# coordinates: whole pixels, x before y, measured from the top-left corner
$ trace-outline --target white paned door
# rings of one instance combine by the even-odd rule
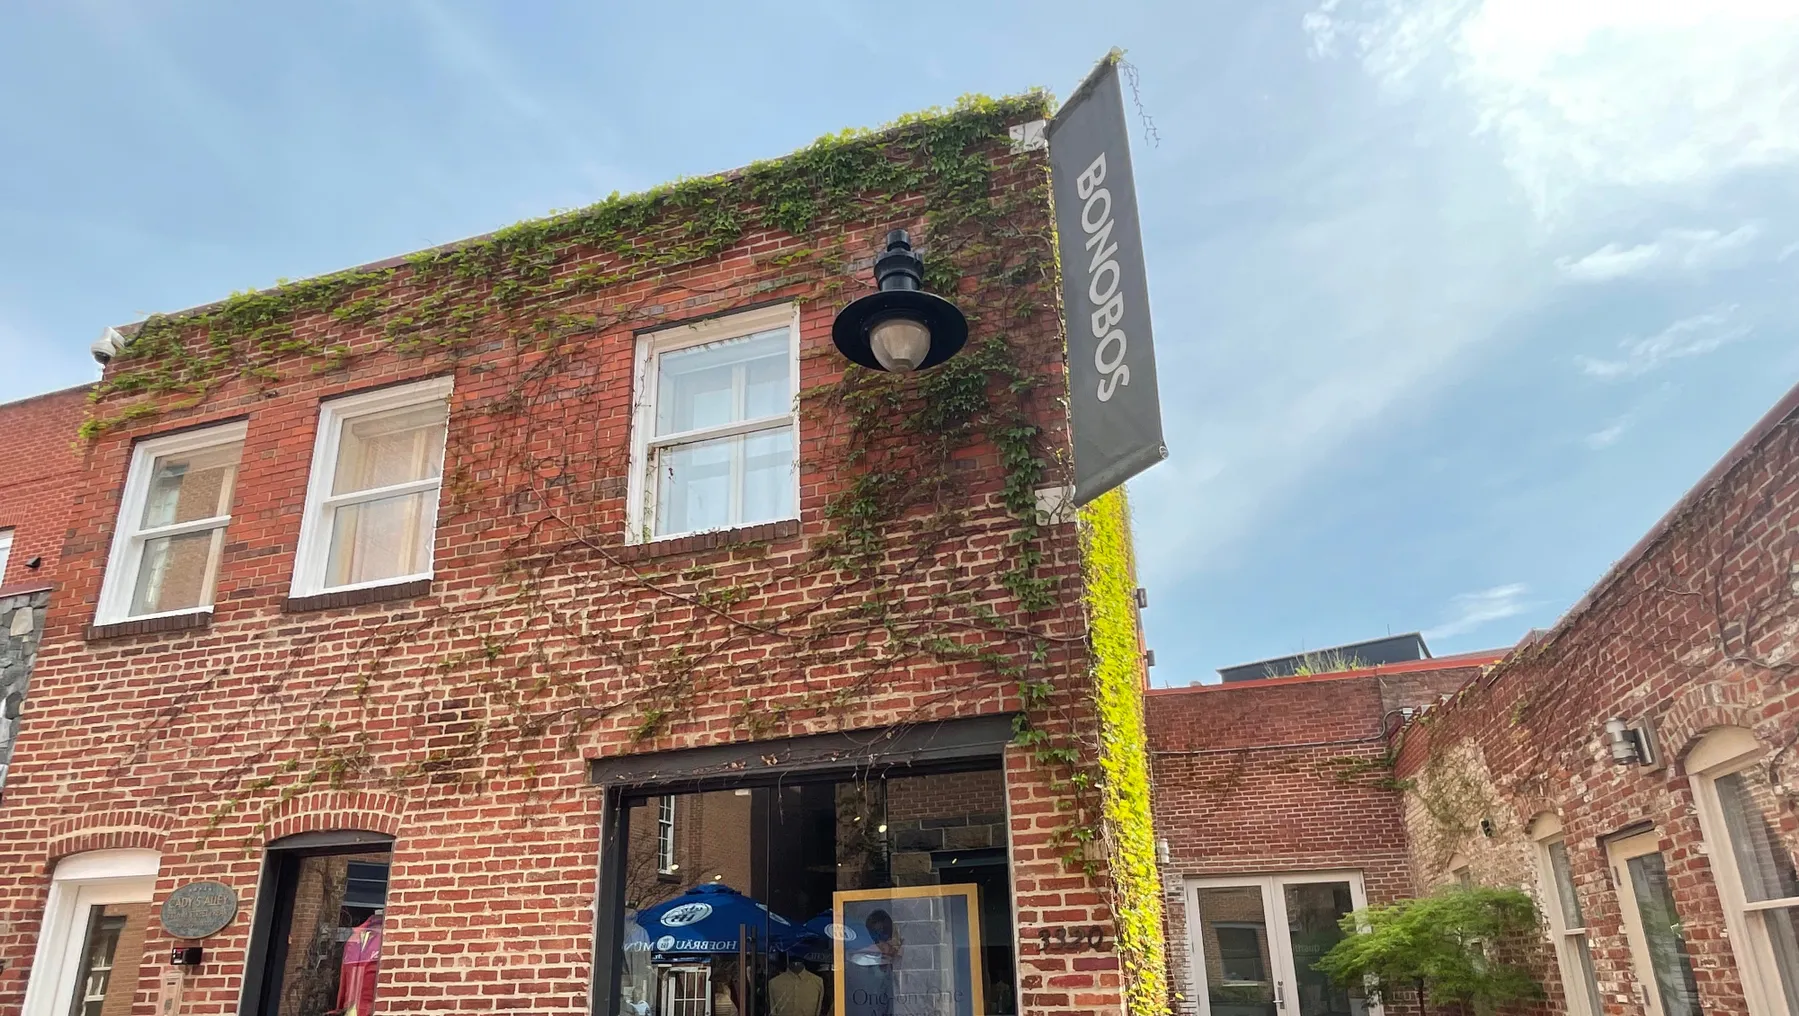
[[[1191,979],[1200,1016],[1378,1016],[1379,1008],[1369,1004],[1360,988],[1346,989],[1334,984],[1314,965],[1343,935],[1339,923],[1343,917],[1367,904],[1358,872],[1320,872],[1261,876],[1188,879],[1186,890]]]

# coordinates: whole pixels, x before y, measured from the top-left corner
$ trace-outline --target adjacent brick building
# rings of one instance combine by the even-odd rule
[[[4,788],[19,721],[56,576],[58,557],[82,465],[77,430],[86,413],[88,385],[0,405],[0,433],[8,447],[7,467],[0,479],[0,795]]]
[[[1799,880],[1792,874],[1799,832],[1791,747],[1799,740],[1799,655],[1799,389],[1783,400],[1553,628],[1527,641],[1406,736],[1395,773],[1417,784],[1405,816],[1421,889],[1460,876],[1488,884],[1525,886],[1538,894],[1559,956],[1542,971],[1556,1010],[1589,1016],[1725,1014],[1780,1016],[1799,1010]]]
[[[72,492],[82,473],[82,445],[76,433],[87,412],[90,386],[84,385],[0,405],[0,433],[7,445],[7,465],[0,491],[0,537],[8,546],[0,556],[0,594],[20,586],[42,585],[53,581],[72,502]]]
[[[821,969],[846,1016],[895,993],[942,991],[987,1012],[1121,1012],[1129,997],[1162,997],[1158,951],[1112,933],[1124,857],[1109,782],[1069,779],[1111,751],[1110,773],[1142,764],[1141,750],[1096,710],[1089,616],[1131,608],[1098,601],[1086,570],[1129,568],[1128,548],[1097,548],[1092,519],[1123,515],[1115,495],[1076,522],[1033,515],[1037,490],[1064,485],[1063,354],[1043,152],[1013,147],[1008,129],[1044,115],[1041,98],[974,104],[869,137],[829,139],[794,157],[134,326],[100,384],[55,573],[60,587],[43,636],[0,822],[0,1013],[176,1012],[189,1013],[763,1011],[783,954]],[[936,371],[902,377],[849,370],[829,339],[833,314],[866,285],[872,256],[892,228],[908,228],[926,252],[930,285],[952,294],[973,321],[968,350]],[[722,794],[732,803],[703,811],[736,839],[676,846],[687,865],[655,864],[672,888],[626,897],[660,799],[674,798],[676,834],[695,800]],[[198,966],[168,966],[175,945],[201,946]],[[662,910],[654,927],[626,914],[628,903]],[[1155,896],[1122,904],[1153,916]]]
[[[1282,1010],[1277,995],[1304,1013],[1358,1012],[1359,1003],[1308,982],[1303,959],[1329,943],[1327,918],[1353,904],[1378,904],[1459,884],[1522,887],[1536,897],[1544,936],[1520,952],[1545,988],[1545,999],[1518,1010],[1579,1016],[1782,1016],[1799,1011],[1799,824],[1791,756],[1799,728],[1799,393],[1798,388],[1775,408],[1553,628],[1505,653],[1148,693],[1153,769],[1173,956],[1178,1003],[1215,1016]],[[1316,888],[1325,882],[1356,889],[1328,906]]]
[[[1149,691],[1148,712],[1157,832],[1165,844],[1163,871],[1168,893],[1168,937],[1178,1012],[1233,1013],[1297,998],[1306,1013],[1348,1012],[1350,998],[1330,999],[1301,952],[1318,952],[1338,912],[1412,896],[1414,887],[1403,819],[1404,805],[1390,766],[1390,740],[1410,716],[1452,694],[1502,655],[1488,652],[1323,673]],[[1310,945],[1277,932],[1288,926],[1315,932]]]

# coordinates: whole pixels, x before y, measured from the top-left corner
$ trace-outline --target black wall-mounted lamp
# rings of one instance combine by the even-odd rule
[[[908,234],[903,229],[889,232],[885,251],[875,260],[874,271],[879,291],[856,300],[838,314],[833,325],[833,341],[846,358],[865,367],[897,373],[926,369],[945,362],[964,346],[967,336],[967,320],[953,302],[922,290],[923,257],[913,251]]]

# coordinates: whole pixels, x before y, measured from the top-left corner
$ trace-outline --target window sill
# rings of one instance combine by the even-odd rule
[[[84,639],[91,641],[175,631],[204,629],[209,627],[213,616],[213,610],[207,609],[187,613],[88,625]]]
[[[693,534],[626,546],[618,554],[620,560],[629,562],[704,551],[750,543],[792,538],[800,534],[800,522],[794,518],[744,527]]]
[[[426,578],[395,583],[288,598],[282,607],[285,613],[298,613],[383,602],[416,599],[430,593],[432,579]]]

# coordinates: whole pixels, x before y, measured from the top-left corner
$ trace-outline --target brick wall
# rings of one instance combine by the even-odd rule
[[[396,835],[380,993],[383,1011],[587,1011],[600,799],[584,782],[589,757],[1017,710],[1016,680],[983,660],[906,652],[881,631],[797,641],[769,628],[783,615],[853,621],[866,589],[853,576],[811,563],[834,529],[825,505],[855,477],[840,461],[850,433],[840,405],[815,399],[800,416],[800,522],[761,528],[740,544],[712,537],[627,549],[624,500],[635,335],[642,329],[781,300],[799,304],[801,387],[830,387],[844,370],[828,332],[846,298],[842,268],[803,260],[818,249],[872,253],[888,228],[907,226],[931,243],[917,198],[898,194],[867,208],[867,221],[825,223],[814,237],[756,228],[724,253],[598,286],[570,287],[553,311],[597,322],[550,354],[497,311],[489,335],[456,355],[386,349],[379,324],[308,311],[289,321],[296,340],[342,343],[354,354],[336,370],[292,354],[266,365],[282,378],[229,377],[196,406],[111,431],[91,446],[67,528],[60,603],[45,636],[0,829],[0,1013],[19,1005],[58,844],[127,843],[162,849],[157,899],[190,880],[221,879],[239,892],[243,917],[206,942],[206,965],[188,978],[185,1013],[236,1012],[263,843],[285,833],[352,826]],[[447,373],[455,382],[433,581],[395,601],[320,607],[287,598],[321,398]],[[89,632],[133,439],[228,418],[249,421],[212,618],[199,628],[108,637]],[[1048,526],[1040,542],[1056,605],[1028,616],[1001,582],[1018,525],[999,500],[1005,475],[996,446],[977,433],[957,451],[954,482],[940,491],[959,535],[941,542],[931,505],[900,521],[871,581],[898,592],[919,616],[1071,633],[1083,626],[1075,527]],[[1065,819],[1055,775],[1015,748],[1004,767],[1019,924],[1023,1011],[1116,1012],[1122,973],[1110,949],[1037,955],[1037,927],[1110,922],[1099,879],[1067,870],[1053,832]],[[1033,277],[998,285],[967,278],[958,300],[1004,330],[1017,363],[1051,393],[1062,390],[1062,343],[1052,279]],[[1035,200],[1010,224],[1027,237],[1049,235],[1042,153],[1008,154],[1001,136],[992,193]],[[1067,698],[1046,725],[1093,722],[1073,701],[1090,668],[1080,641],[1063,639],[1041,665]],[[1064,412],[1052,394],[1027,406],[1048,451],[1067,450]],[[556,279],[613,268],[612,254],[592,249],[550,269]],[[1005,635],[987,649],[1028,666],[1034,640]],[[147,964],[172,943],[154,926],[144,946]],[[882,454],[902,455],[913,434],[888,434]],[[956,624],[943,634],[972,642],[980,625]],[[392,286],[408,287],[411,267],[398,261]]]
[[[1651,826],[1663,856],[1705,1013],[1748,1012],[1709,857],[1719,848],[1704,844],[1683,755],[1707,731],[1724,725],[1748,728],[1770,749],[1792,744],[1799,733],[1799,684],[1793,680],[1799,592],[1792,563],[1799,546],[1799,401],[1798,390],[1783,401],[1552,630],[1525,644],[1430,719],[1408,731],[1398,762],[1399,775],[1452,788],[1435,809],[1407,809],[1421,884],[1441,882],[1450,863],[1465,863],[1476,881],[1538,889],[1529,824],[1546,812],[1560,819],[1608,1016],[1642,1013],[1617,894],[1609,876],[1605,844],[1616,834]],[[1602,729],[1609,717],[1649,720],[1668,764],[1658,769],[1615,765],[1609,758]],[[1799,845],[1799,818],[1789,794],[1774,809],[1775,832],[1786,852]],[[1773,783],[1791,785],[1789,752],[1776,751],[1765,769]],[[1538,958],[1558,1009],[1562,987],[1545,950]]]
[[[0,405],[0,444],[4,450],[4,466],[0,468],[0,528],[14,531],[10,559],[0,577],[0,587],[46,583],[56,575],[58,561],[73,502],[73,489],[82,473],[82,449],[76,431],[86,414],[89,386],[81,386]],[[43,558],[39,569],[28,569],[25,563],[35,556]]]
[[[1379,904],[1413,893],[1400,795],[1390,789],[1387,733],[1397,729],[1396,709],[1432,705],[1464,684],[1498,656],[1490,653],[1383,666],[1345,673],[1150,691],[1147,711],[1157,831],[1169,848],[1163,879],[1172,895],[1186,878],[1350,870],[1360,871],[1369,902]],[[1187,919],[1183,899],[1169,895],[1169,956],[1187,955]],[[1177,960],[1169,964],[1181,1011],[1193,1011],[1191,968]]]

